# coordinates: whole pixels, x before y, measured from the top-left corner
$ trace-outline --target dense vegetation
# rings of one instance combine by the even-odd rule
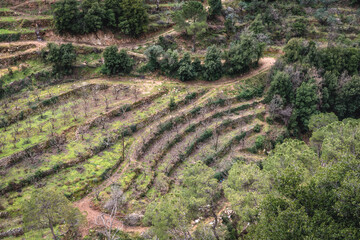
[[[302,0],[295,1],[273,0],[84,0],[22,1],[2,0],[0,7],[0,239],[105,239],[109,240],[182,239],[186,240],[291,239],[360,239],[360,171],[359,167],[360,135],[360,2],[355,0]]]
[[[83,0],[80,5],[79,2],[75,0],[63,0],[56,3],[54,7],[54,21],[56,29],[60,34],[68,33],[75,34],[81,34],[95,32],[106,27],[116,29],[126,34],[133,36],[137,36],[146,31],[148,19],[146,8],[142,0],[126,0],[116,1],[108,0],[104,1],[94,0]]]

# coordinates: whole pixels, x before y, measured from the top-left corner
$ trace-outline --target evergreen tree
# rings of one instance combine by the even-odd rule
[[[180,80],[183,81],[193,80],[196,76],[196,73],[194,68],[191,62],[190,54],[187,52],[186,52],[183,57],[180,61],[179,65],[178,74]]]
[[[121,10],[121,14],[118,19],[119,20],[118,27],[122,32],[126,34],[131,36],[136,37],[145,32],[146,33],[148,21],[149,23],[146,7],[143,0],[122,0],[120,3]]]
[[[303,82],[296,92],[296,98],[295,103],[296,113],[300,127],[304,130],[306,130],[309,123],[310,116],[318,112],[317,105],[318,107],[318,101],[317,88],[314,82],[313,81],[309,81],[307,82]]]
[[[185,2],[181,10],[177,11],[173,14],[173,20],[176,24],[175,29],[178,31],[185,31],[187,35],[192,36],[193,44],[193,51],[196,52],[196,41],[197,37],[205,33],[207,28],[206,17],[206,12],[203,6],[200,2],[194,1]]]
[[[220,15],[222,10],[222,4],[221,0],[209,0],[208,3],[210,7],[209,10],[209,15],[210,17],[214,17]]]
[[[105,62],[102,70],[105,74],[109,75],[113,75],[121,73],[126,74],[130,73],[134,65],[134,60],[130,57],[128,55],[124,49],[122,49],[119,53],[116,46],[110,46],[105,49],[103,56],[104,56],[104,60]]]
[[[207,51],[203,68],[203,76],[205,80],[210,81],[218,80],[222,75],[223,71],[222,70],[221,55],[221,51],[216,48],[217,47],[213,45],[208,48]]]
[[[62,34],[67,33],[77,34],[82,33],[82,27],[81,29],[82,24],[78,24],[80,19],[81,22],[82,17],[80,12],[79,10],[78,1],[76,0],[63,0],[55,3],[53,8],[54,20],[55,27],[58,33]]]
[[[49,48],[49,52],[46,57],[46,61],[47,61],[53,64],[53,74],[60,75],[58,76],[71,74],[73,69],[73,65],[76,61],[76,57],[77,57],[75,50],[75,49],[71,43],[67,44],[61,44],[60,46],[53,43],[50,43],[46,46]]]

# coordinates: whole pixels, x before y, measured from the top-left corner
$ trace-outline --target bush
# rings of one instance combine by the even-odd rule
[[[263,148],[264,144],[265,138],[264,136],[258,136],[255,141],[255,145],[256,149],[260,149]]]
[[[193,80],[196,76],[197,75],[195,71],[191,62],[190,55],[188,52],[186,52],[181,60],[180,60],[178,72],[177,71],[180,80],[183,81]]]
[[[257,124],[254,128],[253,130],[255,133],[259,133],[261,130],[261,125]]]
[[[304,37],[306,35],[308,26],[309,23],[307,22],[305,18],[301,17],[303,18],[296,19],[294,23],[292,24],[291,29],[292,32],[294,37]]]
[[[160,69],[160,64],[159,60],[160,56],[164,53],[164,51],[162,47],[158,45],[153,45],[146,49],[146,50],[144,53],[148,59],[148,62],[146,66],[146,69],[150,71],[154,71]]]
[[[71,43],[67,44],[61,44],[60,46],[52,43],[50,43],[47,45],[49,49],[49,52],[46,57],[46,61],[47,61],[53,64],[53,68],[52,70],[53,74],[62,75],[64,75],[71,74],[73,69],[73,65],[76,61],[76,57],[77,57],[75,50],[75,49]]]
[[[204,70],[203,75],[204,79],[208,81],[213,81],[217,80],[221,77],[223,72],[222,68],[221,57],[221,51],[216,48],[218,47],[214,46],[212,46],[207,49],[207,51],[203,69]]]
[[[168,51],[163,54],[163,58],[160,64],[161,66],[161,71],[165,74],[169,76],[173,76],[177,74],[177,71],[179,67],[178,53],[177,50],[166,50]]]
[[[225,67],[227,70],[228,74],[232,75],[244,73],[248,71],[252,67],[257,65],[259,60],[263,54],[263,49],[264,51],[265,44],[258,41],[255,35],[251,31],[241,35],[240,40],[232,43],[229,50],[226,54],[226,60]]]
[[[122,74],[126,74],[130,73],[134,65],[134,60],[130,57],[128,55],[124,49],[122,49],[119,53],[116,46],[111,46],[106,48],[103,54],[105,63],[102,69],[102,73],[109,75]]]
[[[62,34],[66,33],[70,33],[74,34],[83,33],[83,29],[81,29],[82,24],[83,20],[79,10],[79,6],[78,1],[74,0],[62,0],[64,1],[59,1],[55,3],[53,9],[55,29],[56,29],[58,33]]]
[[[221,0],[209,0],[208,3],[210,7],[209,10],[209,16],[212,17],[222,14],[221,13],[222,8],[222,4]]]

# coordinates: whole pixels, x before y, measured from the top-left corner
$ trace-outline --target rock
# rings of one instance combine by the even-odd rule
[[[144,215],[136,213],[132,213],[132,214],[127,215],[124,220],[124,224],[130,226],[137,226],[141,225],[142,220],[144,216]]]

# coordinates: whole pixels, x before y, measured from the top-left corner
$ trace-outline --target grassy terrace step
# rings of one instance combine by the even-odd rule
[[[1,136],[9,140],[13,139],[13,144],[9,141],[7,145],[3,146],[1,154],[0,152],[0,157],[8,156],[24,150],[39,143],[43,142],[48,138],[48,134],[55,135],[60,135],[68,129],[75,126],[79,126],[92,116],[96,116],[103,113],[105,107],[97,106],[99,107],[89,107],[89,99],[83,98],[71,102],[67,102],[64,104],[43,112],[41,110],[39,115],[35,115],[25,120],[19,121],[9,129],[3,128]],[[109,104],[110,109],[117,107],[119,103],[129,99],[125,97],[124,99],[120,99],[113,101],[111,105]],[[16,136],[16,140],[20,140],[18,141],[14,140],[14,136]],[[104,92],[96,92],[99,94]]]
[[[103,84],[87,84],[87,85],[79,87],[63,93],[59,95],[51,96],[51,95],[47,98],[43,100],[35,99],[35,102],[28,101],[28,108],[20,111],[15,111],[15,115],[13,109],[11,112],[12,115],[8,115],[2,127],[9,126],[13,124],[19,120],[24,120],[31,116],[50,109],[56,104],[61,105],[66,102],[69,102],[75,99],[79,98],[85,94],[90,94],[95,91],[103,90],[109,88],[110,86]]]
[[[64,148],[58,159],[59,158],[65,158],[64,153],[71,154],[72,157],[68,157],[69,159],[73,159],[76,154],[70,149],[78,149],[77,155],[80,155],[82,148],[84,152],[85,150],[82,146],[82,141],[76,141],[78,142],[70,141],[73,137],[70,137],[67,152]],[[135,110],[142,105],[147,103],[147,102],[162,96],[166,91],[164,92],[160,92],[156,94],[151,95],[140,100],[131,105],[127,106],[129,110]],[[0,159],[4,169],[24,159],[27,155],[28,151],[24,151],[23,158],[15,157],[18,155],[13,155],[7,158]],[[85,138],[82,140],[87,141],[94,140],[90,145],[92,145],[92,151],[96,151],[96,145],[101,144],[101,137],[104,136],[108,139],[110,136],[102,134],[102,136],[100,131],[99,134],[95,135],[90,138],[86,139]],[[113,115],[118,109],[122,109],[124,107],[119,107],[107,113],[110,116],[116,117]],[[107,133],[111,132],[118,133],[117,128],[110,131],[108,131],[112,129],[106,129]],[[56,148],[63,148],[62,146],[57,145]],[[120,115],[123,113],[118,110],[118,112]],[[89,123],[87,122],[82,125],[86,125]],[[125,127],[123,129],[129,128],[131,127]],[[98,136],[95,139],[94,136]],[[77,148],[76,145],[80,145]],[[55,158],[52,155],[51,158]],[[132,130],[129,129],[128,132]],[[58,162],[56,160],[55,164]],[[9,175],[14,175],[13,173]],[[45,150],[46,148],[42,149]],[[19,175],[19,173],[16,174]]]
[[[168,127],[173,127],[180,123],[183,123],[185,118],[191,118],[195,116],[199,112],[192,110],[194,109],[188,107],[182,109],[174,115],[177,117],[172,117],[171,115],[167,116],[167,119],[162,119],[161,122],[164,122],[154,126],[159,130],[153,131],[153,127],[151,126],[147,128],[147,132],[143,133],[149,138],[143,140],[139,145],[138,149],[133,151],[135,156],[131,158],[134,158],[138,160],[143,157],[143,155],[149,147],[150,148],[156,141],[156,139],[166,132],[168,136],[167,130],[169,130]],[[215,100],[208,101],[209,95],[211,96],[213,93],[209,92],[203,96],[190,105],[197,105],[195,104],[204,105],[202,109],[207,109],[218,105],[224,103],[230,103],[237,100],[235,98],[224,101]],[[124,188],[127,189],[130,187],[129,184],[134,181],[131,181],[138,176],[139,171],[136,171],[136,174],[133,172],[126,173],[131,177],[125,179],[130,179],[125,183]],[[147,163],[146,166],[152,166],[154,163]],[[157,144],[156,146],[161,146],[161,144]],[[176,125],[172,124],[176,121]],[[189,94],[189,99],[192,98]]]
[[[136,195],[138,197],[143,196],[152,185],[156,176],[156,171],[162,171],[161,168],[157,168],[159,163],[177,143],[186,141],[184,140],[189,134],[192,139],[194,134],[190,134],[192,130],[193,129],[200,126],[202,123],[211,124],[211,120],[218,119],[217,114],[219,113],[216,113],[206,118],[208,119],[201,121],[201,120],[194,124],[192,124],[192,127],[186,127],[182,129],[174,136],[172,140],[168,141],[165,145],[165,147],[161,149],[158,153],[153,156],[150,155],[150,159],[151,159],[149,163],[142,165],[152,168],[147,170],[147,174],[141,174],[138,178],[134,183]],[[189,148],[185,150],[183,155],[179,156],[177,162],[181,162],[185,160],[194,151],[196,146],[202,142],[207,140],[205,135],[199,136],[200,140],[192,143]],[[170,175],[172,170],[170,166],[170,170],[165,170],[166,175]],[[231,121],[225,124],[232,124],[230,122],[238,122],[236,120],[229,120]],[[219,125],[218,128],[221,129],[225,125]],[[201,138],[203,137],[205,138],[202,141]],[[176,168],[176,164],[174,164],[174,168]],[[243,117],[242,120],[246,120]],[[246,104],[242,106],[247,106]],[[235,109],[239,107],[233,108]]]
[[[183,108],[184,107],[189,103],[189,99],[194,99],[194,95],[196,97],[204,96],[202,95],[207,91],[202,91],[198,92],[195,92],[187,93],[180,98],[179,99],[179,94],[175,99],[175,103],[177,107],[178,110]],[[124,176],[120,179],[120,183],[123,187],[125,189],[129,188],[132,181],[140,172],[138,171],[140,170],[135,167],[136,168],[130,168],[125,174],[125,178]],[[167,108],[162,111],[158,112],[154,117],[152,122],[155,123],[155,121],[163,118],[168,116],[170,110]],[[139,140],[138,140],[134,143],[132,148],[135,148],[129,152],[133,152],[137,145]],[[152,125],[147,124],[145,131]],[[148,111],[152,111],[152,109],[150,108],[146,110]],[[170,105],[167,101],[166,106]],[[170,98],[174,98],[171,95]],[[132,158],[131,156],[130,159]]]
[[[30,28],[35,29],[37,25],[39,28],[50,27],[52,23],[53,17],[51,16],[10,16],[6,17],[0,17],[0,28],[5,29],[13,29]]]
[[[95,154],[97,154],[110,147],[118,141],[116,140],[120,138],[124,134],[118,131],[114,134],[116,135],[107,136],[102,140],[97,143],[89,144],[93,147],[90,149],[83,149],[83,154],[82,151],[78,152],[75,157],[75,160],[65,163],[61,163],[60,159],[66,158],[66,154],[62,153],[57,158],[60,160],[55,161],[55,165],[49,166],[43,166],[42,168],[46,170],[40,171],[37,166],[38,170],[32,175],[28,175],[25,180],[21,180],[18,184],[12,181],[8,185],[3,191],[9,191],[14,188],[16,189],[30,183],[35,179],[41,178],[46,176],[52,174],[54,169],[66,167],[70,167],[84,161]],[[165,109],[147,118],[143,119],[143,121],[137,123],[137,129],[140,129],[145,126],[150,122],[155,120],[157,115],[162,115],[167,113],[166,109]],[[123,132],[125,131],[127,135],[133,131],[132,125],[124,127],[121,128]],[[19,169],[14,169],[13,167],[12,171],[17,171],[16,175],[19,175]],[[139,106],[134,103],[134,107],[129,109],[134,109]],[[10,176],[14,176],[13,172]],[[148,102],[144,100],[143,103]],[[107,132],[110,130],[106,128]],[[146,98],[149,100],[150,102],[150,98]],[[104,141],[107,143],[104,145]],[[74,144],[72,141],[70,144]],[[71,149],[75,147],[73,146]]]

